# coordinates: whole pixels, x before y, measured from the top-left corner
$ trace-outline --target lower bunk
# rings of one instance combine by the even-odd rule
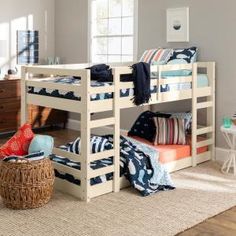
[[[160,145],[156,146],[145,140],[136,137],[133,139],[125,137],[134,144],[143,149],[146,155],[140,155],[140,149],[135,152],[134,155],[139,155],[138,159],[144,160],[145,165],[143,169],[147,169],[146,173],[139,169],[139,174],[130,175],[130,171],[137,171],[137,166],[135,166],[133,170],[126,171],[131,167],[127,163],[124,153],[122,155],[122,150],[127,151],[131,147],[123,146],[121,141],[120,172],[120,189],[128,187],[130,185],[135,188],[145,196],[161,190],[166,190],[175,188],[168,173],[192,166],[191,147],[190,145]],[[80,170],[80,163],[58,155],[52,155],[51,159],[54,163],[56,179],[55,185],[56,189],[77,197],[81,196],[80,176],[78,176],[76,170]],[[102,175],[100,175],[90,179],[88,191],[89,198],[93,198],[108,193],[113,192],[113,172]],[[161,179],[158,183],[159,187],[145,184],[145,181],[152,181],[151,175],[156,174],[151,172],[149,178],[147,172],[152,168],[147,158],[147,156],[154,158],[159,163],[157,172],[161,173]],[[98,170],[101,168],[112,166],[113,162],[113,157],[95,161],[90,163],[91,169]],[[197,150],[197,164],[207,161],[211,159],[211,153],[206,146]],[[79,143],[75,141],[64,146],[59,147],[65,151],[78,152]],[[92,138],[91,141],[91,152],[103,151],[105,143],[95,141],[92,146]]]

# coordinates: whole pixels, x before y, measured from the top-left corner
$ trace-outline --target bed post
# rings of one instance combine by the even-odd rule
[[[192,135],[191,142],[192,146],[191,147],[192,151],[191,156],[192,154],[192,165],[194,168],[197,164],[197,159],[196,161],[197,153],[197,115],[197,77],[197,69],[198,71],[197,63],[193,63],[193,66],[192,71],[193,69],[192,76]]]
[[[89,197],[90,187],[90,182],[89,175],[91,170],[90,169],[90,137],[91,133],[90,124],[90,81],[90,71],[88,70],[84,70],[84,74],[81,78],[81,85],[82,89],[81,100],[81,105],[82,109],[81,116],[81,166],[81,200],[88,202],[90,201],[90,195]]]
[[[115,192],[119,192],[120,190],[120,103],[119,105],[120,99],[120,74],[118,68],[115,68],[112,70],[113,74],[114,91],[113,98],[113,115],[115,120],[113,132],[113,136],[114,154],[114,159],[113,161],[114,165],[113,184],[113,191]]]
[[[207,63],[207,75],[209,79],[209,85],[211,88],[211,97],[210,95],[207,99],[207,101],[212,102],[212,107],[207,108],[207,124],[208,128],[210,126],[212,127],[212,131],[209,135],[208,133],[208,138],[211,138],[212,140],[212,145],[209,146],[209,150],[211,151],[211,159],[215,161],[215,62],[211,62]]]
[[[27,98],[26,81],[28,78],[28,76],[27,67],[23,66],[21,68],[21,125],[22,125],[28,121],[28,113]]]

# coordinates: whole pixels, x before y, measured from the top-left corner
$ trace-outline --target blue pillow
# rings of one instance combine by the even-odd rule
[[[51,136],[45,135],[36,135],[32,140],[29,147],[29,151],[28,149],[29,154],[34,153],[36,153],[42,151],[44,152],[45,156],[49,156],[52,152],[54,145],[54,140]]]
[[[188,76],[192,74],[192,71],[190,70],[184,69],[182,70],[177,70],[167,71],[163,71],[161,74],[162,77],[181,76]],[[189,64],[185,61],[187,60],[181,59],[174,59],[172,60],[167,63],[168,65],[183,64]]]
[[[175,49],[174,50],[173,54],[168,61],[169,62],[176,59],[182,59],[186,61],[188,63],[192,63],[196,62],[197,58],[198,48],[196,47],[189,47],[191,48]]]
[[[113,147],[112,145],[107,138],[100,136],[93,135],[90,139],[90,145],[91,153],[96,153],[101,152],[103,151],[112,149]],[[71,143],[69,143],[68,148],[67,146],[66,150],[73,153],[80,154],[81,148],[81,138],[79,137]],[[62,149],[64,149],[63,147]]]
[[[168,118],[172,115],[160,113],[156,113],[149,111],[145,111],[140,115],[134,123],[132,127],[128,133],[129,136],[136,136],[147,140],[151,142],[153,142],[155,137],[156,131],[155,125],[153,119],[155,117],[163,117]]]

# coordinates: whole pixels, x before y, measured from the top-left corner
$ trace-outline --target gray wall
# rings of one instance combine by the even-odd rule
[[[234,55],[236,51],[236,33],[235,29],[236,16],[235,12],[236,6],[235,0],[229,0],[225,1],[217,0],[144,0],[139,0],[138,54],[140,56],[145,49],[161,46],[178,47],[185,47],[195,45],[200,48],[200,54],[199,59],[203,61],[216,61],[217,65],[216,77],[217,97],[216,117],[217,119],[217,146],[221,147],[225,144],[219,131],[220,126],[223,115],[231,115],[236,111],[235,103],[235,91],[236,82],[234,82],[236,75],[234,68]],[[65,62],[85,62],[87,58],[87,1],[77,0],[56,0],[56,54],[65,59]],[[190,42],[181,44],[166,44],[166,9],[173,7],[182,7],[185,6],[190,6]],[[122,112],[122,127],[127,128],[132,124],[133,120],[141,109],[133,109]],[[187,109],[190,106],[188,101],[183,103],[171,103],[168,107],[159,106],[155,109],[176,110],[176,107]]]
[[[196,45],[200,48],[200,53],[199,60],[204,61],[216,61],[216,128],[217,132],[216,136],[217,142],[217,146],[221,147],[225,144],[219,129],[224,115],[231,116],[236,110],[236,99],[235,95],[236,79],[235,61],[236,43],[236,32],[235,28],[236,16],[235,12],[236,6],[236,0],[230,0],[225,1],[217,0],[180,0],[176,1],[170,0],[139,0],[139,56],[147,48],[151,48],[159,46],[168,46],[172,47]],[[166,9],[173,7],[182,7],[185,6],[190,6],[190,42],[187,44],[166,44]]]
[[[87,51],[88,45],[88,37],[87,39],[88,33],[88,0],[55,0],[55,41],[56,55],[61,57],[63,63],[84,63],[88,61],[87,55],[88,55]]]
[[[33,30],[39,30],[40,42],[40,58],[42,63],[46,57],[50,56],[54,56],[54,39],[55,31],[54,22],[55,0],[13,0],[0,0],[1,11],[0,18],[0,67],[2,71],[1,76],[2,78],[7,70],[12,67],[14,68],[16,65],[16,30],[24,30],[28,29]]]

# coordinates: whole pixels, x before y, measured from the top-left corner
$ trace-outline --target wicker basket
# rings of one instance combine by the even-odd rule
[[[0,194],[6,207],[14,209],[31,209],[40,207],[46,204],[50,199],[52,195],[54,179],[55,179],[53,167],[51,162],[48,158],[42,159],[44,160],[23,163],[15,162],[16,163],[6,162],[1,162],[0,167]]]

